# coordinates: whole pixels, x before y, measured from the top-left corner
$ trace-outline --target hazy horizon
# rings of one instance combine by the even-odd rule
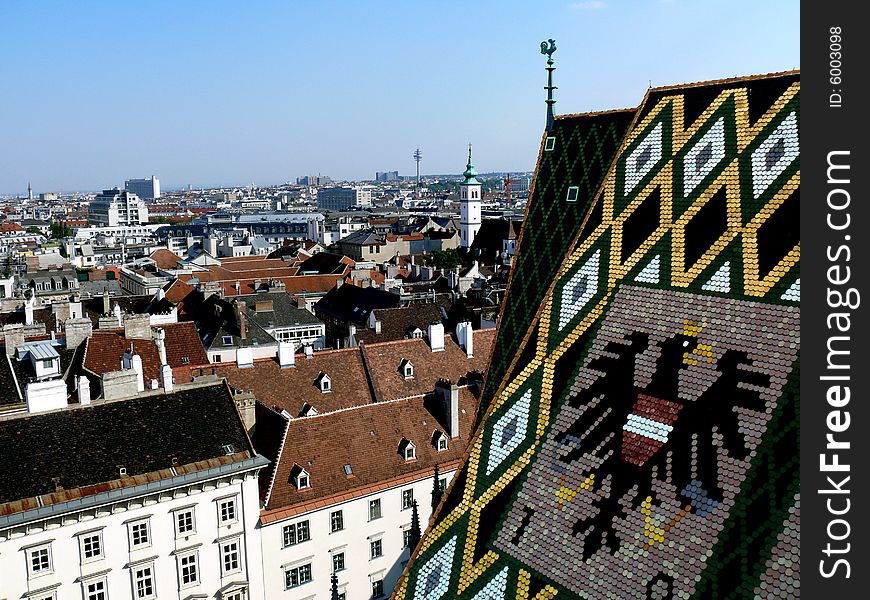
[[[649,87],[799,68],[799,3],[708,2],[692,4],[675,0],[568,2],[415,2],[264,2],[253,4],[154,1],[146,4],[33,2],[0,4],[0,48],[5,56],[0,104],[5,123],[0,148],[0,194],[23,194],[30,180],[35,192],[97,190],[122,185],[125,179],[157,175],[163,188],[276,185],[306,174],[325,174],[336,180],[373,180],[375,170],[414,174],[413,149],[422,148],[421,173],[460,173],[464,167],[467,143],[473,141],[475,164],[480,172],[529,171],[534,166],[545,117],[545,57],[538,52],[541,40],[556,38],[556,113],[562,114],[638,106]]]

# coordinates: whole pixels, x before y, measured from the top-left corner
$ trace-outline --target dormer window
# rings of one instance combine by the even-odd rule
[[[291,472],[291,480],[297,489],[298,490],[307,489],[311,487],[310,478],[310,474],[305,469],[298,465],[295,464]]]
[[[312,405],[306,402],[303,406],[300,416],[303,417],[314,416],[318,414],[317,409]]]
[[[321,372],[315,380],[315,384],[322,393],[328,393],[332,391],[331,380],[327,374]]]
[[[404,379],[410,379],[414,378],[414,367],[410,360],[404,358],[400,363],[399,370],[401,374]]]
[[[416,448],[414,444],[409,439],[403,438],[399,445],[399,453],[405,461],[411,461],[416,460]]]
[[[448,438],[443,432],[436,430],[433,435],[432,442],[438,452],[440,452],[448,450]]]

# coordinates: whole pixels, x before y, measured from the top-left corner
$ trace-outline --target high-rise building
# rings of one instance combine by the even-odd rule
[[[399,176],[398,171],[390,171],[386,172],[376,172],[376,176],[375,180],[378,182],[384,182],[395,181],[399,180]]]
[[[125,190],[136,194],[139,198],[146,199],[155,199],[159,198],[161,194],[160,189],[160,183],[158,178],[152,175],[150,178],[125,180]]]
[[[460,228],[461,238],[460,243],[462,248],[470,248],[481,226],[482,183],[477,179],[477,173],[472,163],[471,148],[469,143],[467,168],[463,174],[465,178],[460,185]]]
[[[101,191],[90,204],[88,216],[88,220],[91,225],[112,227],[144,224],[149,222],[148,210],[144,201],[135,193],[128,191],[122,191],[116,188]]]
[[[296,181],[297,185],[310,186],[314,186],[325,185],[333,182],[332,181],[331,178],[327,176],[316,175],[307,175],[305,176],[297,177]]]
[[[317,206],[318,210],[336,211],[351,208],[372,206],[372,194],[370,189],[355,187],[334,187],[320,190],[317,196]]]

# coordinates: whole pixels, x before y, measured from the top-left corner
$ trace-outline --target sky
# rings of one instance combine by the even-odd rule
[[[799,2],[726,0],[454,1],[237,1],[205,0],[118,2],[32,0],[0,3],[0,194],[23,194],[30,180],[35,192],[93,190],[122,185],[125,179],[158,175],[163,188],[276,184],[310,173],[351,180],[373,179],[376,171],[414,172],[413,150],[422,149],[422,173],[458,173],[464,169],[467,143],[473,142],[475,165],[480,172],[533,170],[545,118],[546,57],[540,54],[540,41],[555,38],[556,114],[636,107],[650,87],[799,68]]]

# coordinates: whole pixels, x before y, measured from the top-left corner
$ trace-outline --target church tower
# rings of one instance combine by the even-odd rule
[[[481,226],[482,183],[477,179],[477,173],[472,162],[472,149],[469,143],[468,160],[464,174],[465,179],[460,185],[460,204],[461,212],[460,221],[461,247],[466,249],[470,248]]]

